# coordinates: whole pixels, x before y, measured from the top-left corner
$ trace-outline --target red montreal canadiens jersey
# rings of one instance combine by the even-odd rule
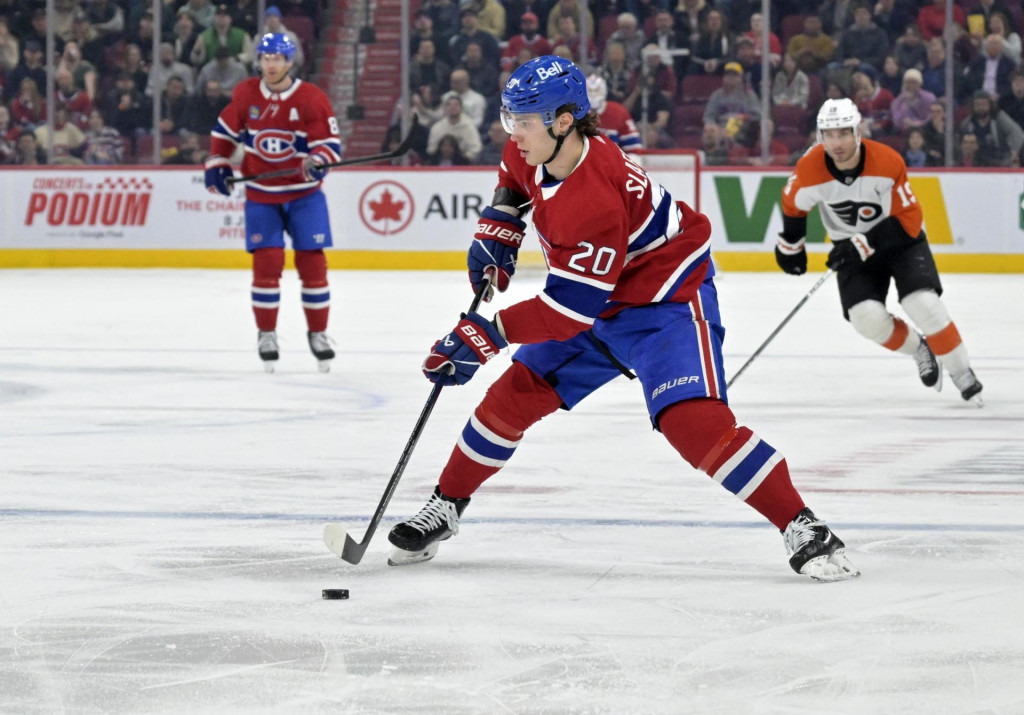
[[[295,174],[247,183],[247,199],[260,203],[282,203],[298,199],[316,190],[321,182],[302,179],[301,168],[304,158],[312,154],[322,155],[325,163],[338,162],[342,156],[337,122],[326,96],[317,86],[296,79],[288,89],[280,94],[272,92],[259,77],[252,77],[238,84],[234,90],[231,103],[222,111],[211,134],[211,156],[206,165],[225,162],[233,153],[237,144],[243,144],[245,153],[241,168],[243,176],[293,168]]]
[[[508,341],[521,344],[566,339],[593,326],[596,318],[609,316],[624,308],[661,302],[690,302],[710,270],[710,224],[707,218],[682,202],[675,202],[667,190],[649,177],[643,169],[605,137],[585,137],[582,157],[570,175],[561,181],[551,180],[542,167],[531,167],[524,160],[514,142],[507,142],[499,172],[499,185],[531,198],[532,216],[548,266],[548,276],[542,294],[498,312]]]
[[[643,148],[639,133],[634,121],[625,106],[617,102],[607,101],[604,111],[599,115],[599,130],[626,152],[630,152]]]

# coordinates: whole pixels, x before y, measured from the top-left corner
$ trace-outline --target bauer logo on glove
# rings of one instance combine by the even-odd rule
[[[469,381],[480,366],[498,355],[508,344],[499,331],[496,325],[479,314],[472,312],[464,316],[452,332],[436,342],[423,364],[424,375],[432,382],[440,382],[446,385],[463,384]]]
[[[516,228],[491,221],[482,221],[477,224],[475,238],[481,239],[489,237],[510,245],[520,246],[524,237],[524,233]]]
[[[493,277],[493,284],[500,293],[506,290],[516,269],[518,251],[523,241],[526,224],[519,218],[491,207],[486,207],[482,212],[467,259],[470,280],[474,290],[478,290],[482,282],[488,275]],[[494,290],[489,289],[483,300],[489,301]]]

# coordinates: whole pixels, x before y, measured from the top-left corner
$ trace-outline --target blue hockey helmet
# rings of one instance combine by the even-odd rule
[[[285,33],[266,33],[261,38],[257,46],[256,51],[257,57],[263,54],[279,54],[285,57],[286,60],[292,61],[294,55],[297,47]]]
[[[558,109],[566,105],[576,121],[583,119],[590,110],[585,76],[573,62],[555,55],[545,55],[527,61],[512,73],[501,93],[502,114],[539,113],[546,127],[554,123]]]

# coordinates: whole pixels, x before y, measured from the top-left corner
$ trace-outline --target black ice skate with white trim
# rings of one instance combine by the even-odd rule
[[[927,387],[933,388],[937,391],[941,391],[943,379],[942,378],[943,373],[942,368],[933,352],[923,336],[920,336],[920,343],[913,356],[917,366],[921,382]]]
[[[951,378],[954,384],[960,392],[963,399],[980,408],[983,404],[981,394],[983,387],[974,374],[972,369],[969,368],[963,372],[955,375],[951,374]]]
[[[275,331],[259,331],[258,336],[258,353],[263,363],[265,371],[269,373],[273,373],[277,362],[279,358],[279,350]]]
[[[310,331],[306,333],[311,351],[318,361],[318,368],[320,372],[330,372],[330,361],[335,358],[335,353],[331,345],[331,339],[327,336],[325,332],[316,332]]]
[[[845,544],[833,533],[825,523],[817,518],[809,508],[803,508],[782,533],[790,557],[789,562],[792,568],[799,574],[805,575],[817,581],[828,582],[844,580],[861,575],[845,556]]]
[[[394,546],[388,560],[389,565],[396,566],[425,562],[433,558],[436,554],[441,541],[447,540],[458,533],[460,515],[471,500],[467,498],[457,499],[441,494],[440,487],[436,486],[434,491],[427,503],[415,517],[394,526],[388,536],[389,542]]]

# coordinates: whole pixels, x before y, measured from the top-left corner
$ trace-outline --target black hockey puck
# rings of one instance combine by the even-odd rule
[[[326,600],[341,600],[349,598],[349,591],[346,589],[322,589],[322,598]]]

